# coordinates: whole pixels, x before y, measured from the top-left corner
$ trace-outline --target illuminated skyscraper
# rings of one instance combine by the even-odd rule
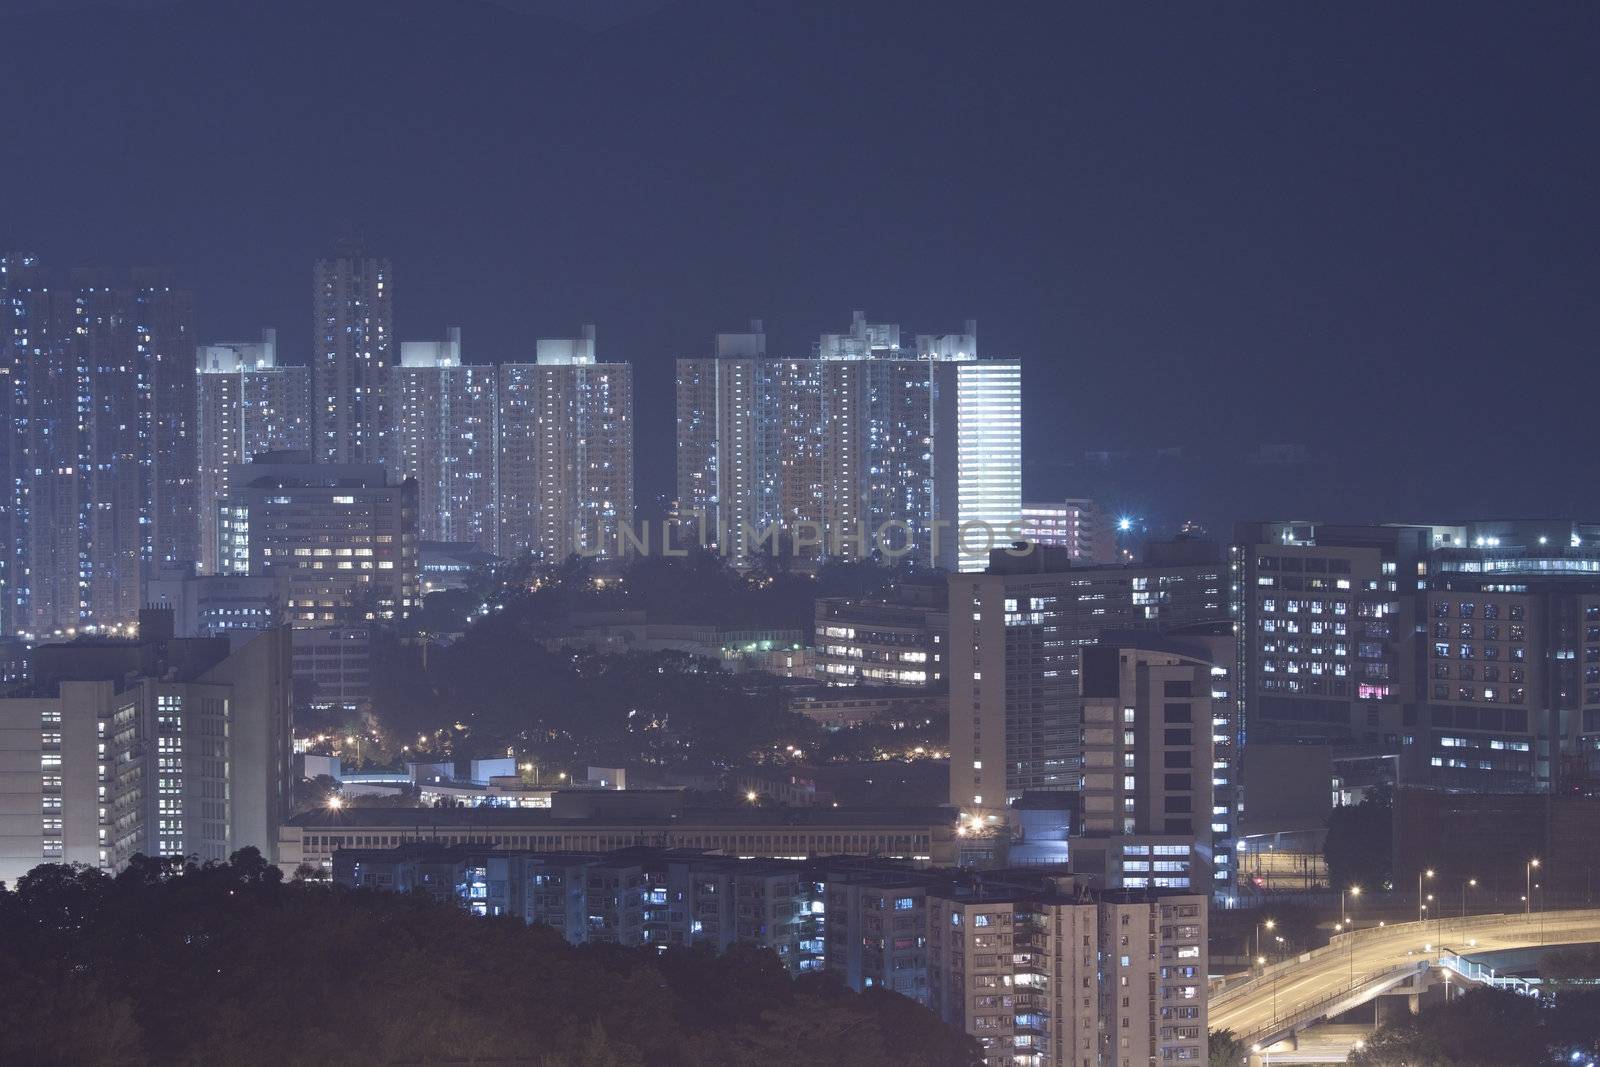
[[[311,401],[310,368],[303,366],[279,366],[276,357],[276,331],[264,328],[261,341],[204,345],[197,351],[200,557],[201,573],[214,574],[219,571],[217,507],[229,492],[231,469],[248,462],[257,454],[274,451],[311,449],[310,413]]]
[[[711,542],[725,541],[734,555],[755,535],[777,524],[796,539],[800,554],[853,556],[910,544],[922,561],[981,568],[990,545],[987,535],[974,533],[971,551],[961,558],[956,537],[961,523],[990,523],[998,545],[1020,513],[1020,363],[977,359],[975,322],[959,334],[917,337],[915,350],[902,348],[899,325],[870,322],[858,310],[847,333],[821,335],[812,359],[785,360],[768,357],[759,321],[748,334],[719,334],[715,357],[678,361],[678,514],[702,514]]]
[[[632,528],[634,515],[632,377],[629,363],[596,363],[594,326],[586,326],[583,338],[537,341],[535,363],[506,363],[499,367],[500,555],[512,556],[531,551],[548,561],[558,561],[579,550],[609,557],[617,554],[621,528]]]
[[[420,540],[471,542],[490,552],[497,551],[499,528],[497,513],[497,369],[488,365],[462,365],[459,327],[450,327],[445,342],[401,342],[401,364],[390,371],[389,396],[394,417],[391,466],[397,478],[418,480]]]
[[[933,414],[931,434],[933,477],[932,518],[940,535],[934,561],[942,566],[963,571],[980,571],[987,565],[989,550],[1009,544],[1021,515],[1021,366],[1018,360],[970,360],[933,362]]]
[[[358,242],[342,241],[331,258],[317,260],[314,273],[314,454],[319,463],[376,463],[388,460],[388,414],[385,393],[388,366],[392,363],[392,286],[389,260],[368,256]]]
[[[5,624],[10,631],[40,635],[115,628],[135,622],[143,573],[166,564],[191,562],[197,553],[192,296],[157,276],[75,272],[65,285],[31,265],[8,265],[3,300],[6,316],[4,367],[9,423],[5,558]]]

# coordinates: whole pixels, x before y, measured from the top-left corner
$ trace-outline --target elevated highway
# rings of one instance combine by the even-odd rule
[[[1421,991],[1430,968],[1445,954],[1600,941],[1600,908],[1523,914],[1480,915],[1374,927],[1336,935],[1328,946],[1273,964],[1251,978],[1228,982],[1212,992],[1207,1009],[1212,1031],[1229,1030],[1249,1044],[1270,1044],[1313,1024],[1381,996],[1399,991]]]

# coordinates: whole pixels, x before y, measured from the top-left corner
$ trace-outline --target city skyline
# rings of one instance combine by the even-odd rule
[[[1576,280],[1595,273],[1588,175],[1595,156],[1560,117],[1567,102],[1595,96],[1595,71],[1573,50],[1595,30],[1593,7],[1561,4],[1509,21],[1490,4],[1456,5],[1446,28],[1424,11],[1244,9],[1228,13],[1017,8],[977,14],[887,1],[866,6],[657,5],[631,16],[574,25],[540,6],[394,4],[370,20],[356,7],[277,5],[197,17],[195,5],[82,6],[6,16],[29,41],[15,83],[82,118],[25,125],[0,184],[11,212],[0,240],[58,262],[167,263],[201,293],[199,334],[243,338],[274,324],[289,362],[311,349],[304,268],[347,223],[399,270],[396,336],[430,338],[461,324],[474,361],[506,362],[528,337],[597,322],[613,354],[636,365],[641,397],[670,387],[674,361],[754,315],[765,319],[774,351],[796,355],[848,308],[938,331],[977,317],[990,351],[1031,358],[1029,495],[1103,498],[1120,513],[1199,520],[1217,530],[1240,514],[1311,513],[1323,488],[1349,497],[1353,517],[1581,513],[1585,498],[1559,468],[1580,451],[1597,311]],[[671,491],[670,455],[641,457],[641,497]],[[397,80],[387,54],[429,54],[438,77]],[[1453,463],[1436,466],[1405,444],[1407,430],[1450,445]],[[1496,445],[1497,434],[1452,436],[1460,424],[1526,434],[1519,459]],[[1264,444],[1302,447],[1303,463],[1248,462]],[[672,413],[640,409],[639,440],[661,440]],[[96,195],[105,175],[127,173],[126,199]],[[188,56],[228,54],[228,70],[203,74]],[[229,160],[225,181],[209,166],[163,167],[171,159]],[[1106,467],[1085,453],[1142,453]],[[1509,355],[1536,373],[1505,375]],[[1148,454],[1186,447],[1183,462]],[[336,42],[371,41],[351,57]]]
[[[1600,377],[1600,148],[1583,117],[1600,98],[1595,1],[1192,5],[785,0],[1,0],[0,201],[0,1063],[491,1063],[652,1067],[1272,1067],[1595,1067],[1600,1049],[1600,503],[1585,473]]]

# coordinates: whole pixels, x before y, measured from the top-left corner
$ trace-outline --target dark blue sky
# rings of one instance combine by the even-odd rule
[[[529,358],[534,336],[565,336],[595,320],[603,356],[636,363],[641,495],[671,490],[672,359],[705,351],[712,333],[764,316],[776,350],[805,354],[817,332],[843,329],[854,306],[918,332],[945,332],[976,316],[984,351],[1025,358],[1028,496],[1090,491],[1166,523],[1193,513],[1212,523],[1246,513],[1407,518],[1599,511],[1588,479],[1600,332],[1600,140],[1595,137],[1600,6],[1592,4],[986,4],[564,0],[92,4],[2,0],[0,241],[60,263],[169,263],[199,292],[202,335],[215,340],[275,324],[291,361],[306,359],[311,261],[347,221],[394,260],[399,335],[425,339],[459,323],[472,361]],[[1188,448],[1186,461],[1089,469],[1086,449]],[[1302,443],[1314,461],[1294,469],[1249,467],[1238,458],[1263,443]]]

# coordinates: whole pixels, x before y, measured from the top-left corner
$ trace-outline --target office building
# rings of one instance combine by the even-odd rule
[[[1017,360],[979,359],[930,363],[934,373],[932,443],[933,480],[932,529],[939,534],[934,563],[951,570],[980,571],[986,566],[989,552],[1018,540],[1022,501],[1021,363]]]
[[[3,624],[9,632],[44,635],[121,631],[135,623],[143,576],[161,567],[195,560],[198,550],[192,296],[158,272],[75,271],[65,280],[19,256],[17,266],[7,261],[0,300],[5,312],[4,372],[7,414],[5,532],[0,579],[6,581]]]
[[[581,339],[538,340],[535,363],[505,363],[499,369],[500,555],[511,557],[530,552],[547,561],[558,561],[575,552],[614,558],[624,552],[623,532],[634,530],[632,367],[626,363],[597,363],[594,326],[587,326]]]
[[[401,342],[399,365],[390,369],[389,396],[393,415],[391,468],[399,481],[414,477],[418,486],[418,527],[421,540],[467,542],[489,552],[496,551],[500,530],[497,508],[497,368],[487,365],[462,365],[459,327],[450,327],[443,342]]]
[[[818,598],[815,603],[816,677],[829,685],[881,685],[941,690],[945,688],[949,626],[947,589],[942,574],[931,580],[903,580],[878,595],[865,598]]]
[[[297,710],[344,715],[371,709],[372,674],[371,627],[365,625],[297,627],[292,636],[292,666],[294,706]]]
[[[1108,517],[1094,501],[1085,499],[1069,499],[1059,502],[1023,504],[1021,512],[1028,540],[1038,545],[1065,548],[1073,562],[1087,565],[1107,565],[1117,562],[1115,535]]]
[[[218,534],[218,505],[229,494],[231,471],[260,453],[311,449],[311,368],[278,364],[275,329],[264,329],[258,342],[225,342],[200,346],[197,355],[199,490],[199,561],[201,574],[216,574],[220,569]]]
[[[1362,527],[1302,522],[1240,524],[1229,563],[1240,637],[1240,744],[1320,742],[1336,746],[1339,756],[1397,756],[1399,781],[1469,791],[1508,792],[1584,789],[1600,772],[1600,525],[1555,521],[1479,521],[1474,523]]]
[[[1096,644],[1103,632],[1134,629],[1157,631],[1225,618],[1228,609],[1221,562],[1203,560],[1216,549],[1199,543],[1153,544],[1143,565],[1074,568],[1064,550],[1035,547],[1025,556],[996,550],[985,573],[952,575],[949,580],[951,761],[951,803],[968,813],[1004,820],[1012,803],[1027,790],[1080,790],[1083,770],[1082,703],[1079,656],[1084,646]]]
[[[1088,836],[1160,835],[1177,838],[1185,854],[1180,859],[1161,850],[1147,869],[1156,888],[1193,888],[1206,893],[1212,866],[1226,883],[1230,864],[1221,856],[1212,861],[1215,846],[1231,844],[1227,813],[1215,819],[1213,793],[1215,707],[1229,702],[1225,681],[1235,655],[1232,635],[1173,637],[1151,634],[1102,633],[1100,644],[1082,649],[1083,752],[1081,833]],[[1205,870],[1190,870],[1189,850],[1205,860]],[[1124,861],[1122,871],[1134,869]]]
[[[1412,634],[1416,621],[1416,585],[1430,547],[1429,529],[1415,526],[1346,526],[1301,522],[1239,524],[1230,553],[1229,576],[1239,634],[1240,741],[1322,741],[1378,751],[1397,749],[1403,708],[1416,689]]]
[[[316,461],[329,464],[373,464],[386,462],[390,455],[388,437],[390,415],[386,393],[388,367],[393,363],[392,276],[389,260],[368,255],[359,241],[339,241],[332,256],[316,261],[313,279],[313,375],[314,397],[313,421]]]
[[[228,640],[172,638],[168,612],[148,611],[141,615],[139,640],[81,642],[37,647],[31,687],[0,701],[0,880],[11,882],[42,862],[82,863],[108,871],[120,870],[134,854],[219,860],[247,844],[273,857],[290,798],[289,640],[285,628],[263,631],[231,652]]]
[[[395,483],[384,467],[374,464],[311,464],[303,452],[258,455],[252,464],[235,469],[229,494],[220,510],[223,573],[238,575],[275,575],[283,578],[287,619],[296,627],[405,618],[419,605],[415,482]]]
[[[1600,775],[1600,525],[1562,522],[1481,522],[1429,528],[1431,550],[1415,616],[1422,647],[1415,714],[1403,715],[1400,780],[1469,791],[1593,792]]]
[[[174,568],[145,583],[145,607],[166,609],[172,613],[174,636],[185,638],[243,635],[276,626],[283,622],[287,599],[284,574],[242,575],[196,575],[183,568]]]

